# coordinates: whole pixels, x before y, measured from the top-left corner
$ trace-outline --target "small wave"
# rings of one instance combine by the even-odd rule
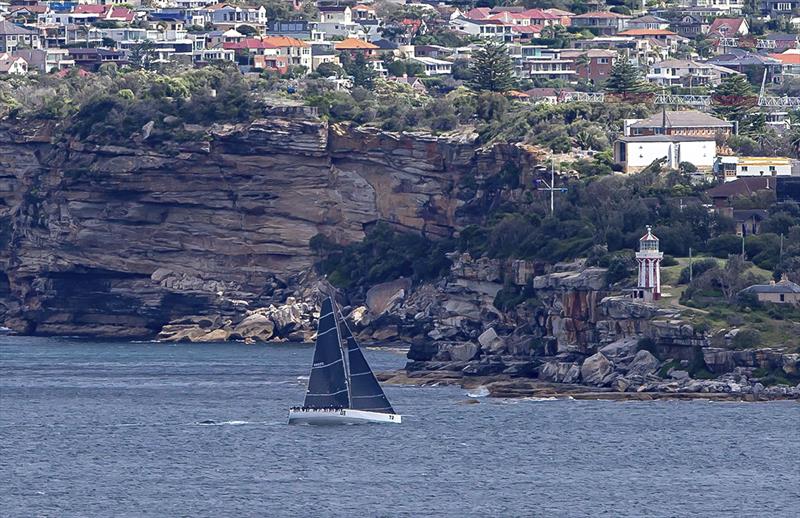
[[[467,392],[467,396],[474,398],[487,397],[490,393],[490,391],[484,386],[479,386],[474,390],[470,392]]]
[[[523,398],[523,400],[528,401],[540,402],[543,401],[556,401],[565,398],[560,398],[556,397],[552,396],[554,397],[529,397]],[[568,399],[572,399],[571,397]]]
[[[297,376],[297,378],[295,379],[305,381],[309,380],[309,377],[307,376]]]

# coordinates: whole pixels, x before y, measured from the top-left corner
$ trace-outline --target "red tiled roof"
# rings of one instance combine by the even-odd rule
[[[223,43],[223,49],[236,50],[245,49],[249,50],[256,49],[270,49],[279,48],[276,46],[255,38],[242,39],[240,42],[227,42]]]
[[[488,19],[506,21],[506,20],[517,19],[524,20],[529,18],[522,13],[514,12],[502,11],[504,12],[495,13],[488,17]]]
[[[487,19],[490,15],[490,8],[486,7],[481,8],[474,8],[464,14],[464,18],[475,20],[482,20]]]
[[[275,47],[308,47],[309,44],[295,38],[284,36],[264,36],[260,39],[264,42]]]
[[[30,5],[26,6],[10,6],[8,10],[9,14],[13,14],[19,11],[26,11],[33,14],[42,14],[46,13],[50,8],[46,5]]]
[[[800,54],[794,53],[781,53],[777,54],[773,53],[767,55],[770,57],[776,59],[780,61],[784,64],[791,65],[800,65]]]
[[[542,32],[542,26],[538,25],[531,25],[525,26],[514,25],[512,28],[512,32],[515,32],[523,34],[538,34]]]
[[[561,18],[554,14],[545,11],[541,9],[529,9],[519,14],[525,15],[526,18],[533,19],[546,19],[555,20]]]
[[[335,50],[372,50],[379,49],[378,46],[360,39],[352,38],[348,38],[335,43]]]
[[[736,34],[740,30],[744,20],[743,18],[718,18],[714,20],[709,28],[709,34],[725,35],[726,34]],[[723,28],[730,29],[724,32]]]
[[[129,22],[133,20],[135,15],[131,10],[125,7],[112,7],[110,13],[109,17],[117,19],[123,19]]]
[[[77,6],[73,9],[73,13],[80,14],[103,14],[107,11],[107,6],[103,5],[86,4],[82,4]]]
[[[620,14],[606,11],[597,11],[591,12],[575,16],[574,18],[583,19],[591,19],[600,18],[604,19],[615,18],[632,18],[629,16]]]

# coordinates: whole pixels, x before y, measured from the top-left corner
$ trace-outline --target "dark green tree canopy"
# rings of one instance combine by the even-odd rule
[[[621,55],[612,67],[610,73],[609,78],[605,85],[605,89],[610,92],[623,94],[648,92],[652,90],[651,85],[643,79],[637,67],[630,61],[626,55]]]
[[[470,69],[472,76],[467,85],[474,90],[479,91],[505,92],[511,89],[516,85],[513,73],[513,64],[508,54],[505,43],[490,41],[486,41],[483,46],[474,53]]]

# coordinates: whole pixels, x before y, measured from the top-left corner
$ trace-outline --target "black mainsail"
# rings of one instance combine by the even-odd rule
[[[331,299],[327,298],[322,304],[312,368],[304,403],[304,408],[350,408],[350,400],[340,334],[340,329]]]
[[[373,372],[370,368],[357,342],[350,331],[347,323],[343,320],[341,328],[342,337],[346,340],[348,356],[351,403],[351,409],[393,414],[395,413]]]

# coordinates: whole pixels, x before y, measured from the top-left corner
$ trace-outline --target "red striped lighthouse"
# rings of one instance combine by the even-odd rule
[[[642,297],[646,300],[658,300],[661,294],[660,275],[660,264],[663,257],[663,253],[659,251],[659,241],[657,237],[652,234],[651,226],[647,226],[647,233],[639,239],[639,250],[636,254],[636,259],[638,263],[638,287]]]

